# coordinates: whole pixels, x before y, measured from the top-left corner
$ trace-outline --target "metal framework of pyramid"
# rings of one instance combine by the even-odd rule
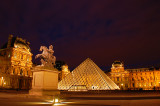
[[[69,74],[63,79],[58,83],[58,89],[61,90],[76,91],[80,91],[97,90],[112,90],[119,89],[119,88],[104,72],[90,59],[88,58],[83,62]]]

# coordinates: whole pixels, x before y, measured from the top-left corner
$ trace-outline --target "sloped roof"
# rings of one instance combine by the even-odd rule
[[[59,82],[58,87],[59,90],[69,90],[73,91],[82,90],[112,90],[119,89],[119,88],[104,72],[90,59],[88,58],[83,62],[69,74],[63,79]]]
[[[28,44],[26,43],[28,42],[23,42],[20,40],[18,39],[22,39],[17,37],[12,37],[11,42],[11,43],[10,47],[14,47],[14,44],[22,45],[26,47],[26,48],[30,50],[30,48]],[[8,44],[8,42],[4,44],[1,48],[2,49],[6,49]]]

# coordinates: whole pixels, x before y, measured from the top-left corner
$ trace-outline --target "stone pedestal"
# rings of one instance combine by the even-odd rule
[[[35,95],[44,96],[51,95],[55,95],[59,94],[58,87],[58,73],[59,73],[57,69],[53,68],[48,68],[40,66],[35,66],[37,67],[33,68],[32,73],[33,71],[33,74],[32,89],[30,90],[30,94]]]

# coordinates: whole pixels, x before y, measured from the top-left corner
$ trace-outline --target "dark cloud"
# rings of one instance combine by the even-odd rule
[[[159,48],[160,42],[159,43],[160,35],[159,29],[160,19],[160,0],[147,0],[143,1],[137,0],[123,0],[119,1],[107,0],[71,0],[67,1],[57,0],[13,0],[15,1],[7,0],[0,0],[0,32],[1,40],[0,45],[4,44],[7,40],[8,34],[14,34],[14,36],[18,36],[27,39],[31,44],[31,48],[34,55],[37,54],[40,46],[43,45],[49,46],[50,44],[54,45],[55,53],[58,60],[63,60],[70,65],[69,66],[73,68],[80,64],[84,60],[88,57],[92,59],[101,67],[110,67],[113,61],[117,59],[124,61],[125,65],[129,67],[144,67],[155,64],[160,64],[160,46]],[[106,70],[108,68],[103,68]]]

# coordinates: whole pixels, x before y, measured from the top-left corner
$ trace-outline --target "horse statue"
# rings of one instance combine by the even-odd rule
[[[43,52],[41,54],[37,54],[35,57],[35,59],[40,58],[41,58],[40,62],[41,60],[41,66],[53,67],[55,64],[56,58],[53,54],[54,52],[52,44],[51,46],[50,44],[49,49],[45,46],[41,46],[40,48],[40,52],[41,51]]]

